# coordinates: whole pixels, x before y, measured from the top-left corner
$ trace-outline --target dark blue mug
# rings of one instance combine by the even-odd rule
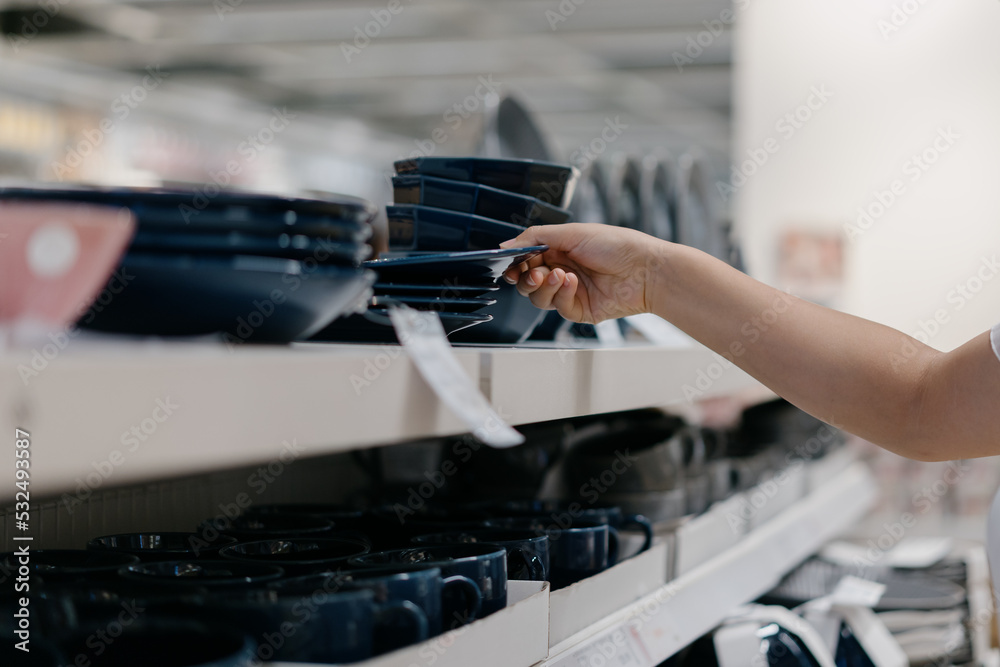
[[[654,530],[651,522],[641,514],[625,514],[618,505],[603,505],[555,499],[507,501],[485,505],[496,517],[519,516],[549,516],[555,524],[560,525],[583,519],[607,524],[620,531],[631,527],[636,529],[643,534],[644,541],[637,553],[644,552],[651,548],[654,538]]]
[[[111,581],[119,579],[119,568],[137,563],[139,559],[132,554],[69,549],[41,549],[31,550],[29,558],[13,552],[0,554],[0,583],[13,587],[14,576],[22,566],[29,567],[31,577],[40,576],[50,583],[59,582],[80,582]]]
[[[204,535],[219,534],[234,537],[240,541],[250,541],[294,537],[322,537],[324,533],[331,533],[334,529],[334,523],[324,517],[312,515],[280,513],[270,514],[248,514],[232,519],[220,516],[204,521],[199,527],[199,533]]]
[[[550,558],[549,539],[547,535],[539,535],[533,531],[510,530],[499,528],[481,528],[467,530],[425,534],[413,538],[413,544],[494,544],[504,547],[507,553],[508,580],[524,580],[547,581],[549,577]]]
[[[250,637],[231,624],[209,619],[151,615],[138,618],[127,624],[82,627],[58,641],[56,649],[66,660],[55,664],[87,664],[93,667],[132,667],[138,664],[183,665],[190,667],[249,667],[256,663],[255,656],[257,648]],[[109,636],[109,627],[116,627],[115,634]],[[35,643],[33,639],[31,655],[35,654]],[[92,631],[104,629],[103,636]]]
[[[403,571],[439,568],[445,577],[460,576],[470,579],[478,586],[482,595],[481,616],[489,615],[506,607],[507,597],[507,570],[505,549],[496,545],[476,544],[422,546],[367,554],[353,558],[349,562],[352,567],[360,569],[383,569],[390,568]],[[463,615],[465,609],[454,601],[449,601],[443,611],[445,629],[452,629],[472,620]]]
[[[210,542],[205,540],[199,533],[173,532],[136,532],[102,536],[90,540],[87,545],[87,549],[92,551],[121,553],[133,555],[143,562],[152,562],[168,560],[217,559],[220,549],[238,542],[236,538],[227,536],[220,536]]]
[[[550,516],[496,518],[487,522],[487,526],[532,531],[539,535],[547,535],[550,543],[550,581],[553,590],[565,587],[606,570],[618,562],[619,537],[616,529],[605,523],[580,519],[574,520],[570,525],[553,523]]]
[[[368,544],[359,540],[341,537],[319,538],[292,538],[265,540],[250,542],[242,542],[223,548],[219,554],[222,559],[241,562],[266,564],[280,566],[289,577],[333,570],[346,564],[350,558],[370,552]]]

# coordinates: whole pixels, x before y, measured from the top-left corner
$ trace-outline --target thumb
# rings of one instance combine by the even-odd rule
[[[545,233],[542,231],[545,225],[529,227],[515,238],[500,243],[499,247],[505,249],[514,248],[528,247],[547,244],[544,239]]]

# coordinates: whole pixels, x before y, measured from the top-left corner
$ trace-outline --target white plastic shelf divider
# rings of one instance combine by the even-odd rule
[[[16,406],[24,406],[22,424],[33,431],[32,497],[72,492],[88,475],[105,487],[270,462],[294,443],[300,456],[313,456],[414,439],[458,434],[467,430],[434,395],[400,346],[302,345],[287,347],[248,346],[231,349],[214,344],[126,342],[101,340],[71,341],[68,347],[0,353],[0,412],[5,423],[13,420]],[[686,385],[704,392],[697,399],[760,386],[736,368],[725,369],[717,357],[701,346],[679,349],[643,345],[608,349],[525,349],[463,346],[454,350],[461,364],[503,417],[514,424],[683,402]],[[3,447],[0,465],[13,470],[13,448]],[[13,491],[0,488],[0,502],[10,501]]]
[[[619,664],[631,667],[653,667],[717,626],[733,609],[758,597],[776,584],[780,578],[828,541],[850,527],[870,508],[876,493],[876,484],[866,465],[857,461],[795,505],[748,534],[736,545],[646,597],[552,648],[548,659],[540,664],[546,667],[575,667],[593,664]]]
[[[756,380],[699,344],[693,342],[691,347],[670,347],[646,345],[630,345],[614,348],[483,348],[483,374],[489,378],[489,398],[500,414],[515,423],[527,423],[640,408],[692,402],[760,387]]]
[[[27,408],[25,422],[32,432],[32,496],[37,497],[70,491],[89,476],[109,486],[269,462],[282,455],[308,456],[421,437],[460,433],[466,429],[436,397],[402,349],[371,346],[304,346],[297,348],[249,346],[231,351],[220,345],[156,345],[126,344],[113,347],[102,345],[68,348],[25,384],[19,378],[18,365],[30,363],[30,357],[0,357],[0,375],[6,383],[20,386],[19,397]],[[458,359],[473,381],[479,383],[479,353],[457,350]],[[1,447],[0,466],[13,471],[13,447]],[[12,487],[0,489],[0,500],[12,497]],[[2,407],[8,413],[14,408],[9,402]]]

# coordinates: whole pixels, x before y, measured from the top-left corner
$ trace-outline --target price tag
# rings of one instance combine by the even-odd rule
[[[390,305],[389,315],[398,339],[426,381],[445,405],[468,427],[475,437],[486,444],[498,448],[506,448],[522,444],[525,438],[505,422],[495,411],[465,372],[456,358],[446,336],[439,316],[434,311],[418,311],[401,305]]]
[[[695,342],[687,335],[665,320],[650,313],[628,316],[624,319],[649,341],[655,344],[672,348],[692,348]]]

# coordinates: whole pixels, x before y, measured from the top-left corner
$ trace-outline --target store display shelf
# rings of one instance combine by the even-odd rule
[[[0,354],[4,390],[0,391],[0,425],[30,429],[33,441],[32,489],[36,498],[58,494],[86,485],[114,486],[269,462],[281,456],[313,456],[414,439],[463,433],[468,430],[438,399],[399,346],[320,345],[305,344],[289,347],[239,346],[193,343],[110,342],[99,338]],[[464,370],[504,418],[515,424],[697,400],[760,385],[701,346],[679,349],[644,345],[609,349],[534,349],[460,347],[454,352]],[[13,469],[12,448],[1,461]]]
[[[549,658],[540,664],[549,667],[575,667],[586,664],[620,664],[632,667],[653,667],[715,627],[737,606],[753,600],[775,585],[783,575],[863,516],[875,499],[876,484],[866,465],[856,462],[810,493],[802,500],[753,530],[734,545],[640,600],[552,647]]]

